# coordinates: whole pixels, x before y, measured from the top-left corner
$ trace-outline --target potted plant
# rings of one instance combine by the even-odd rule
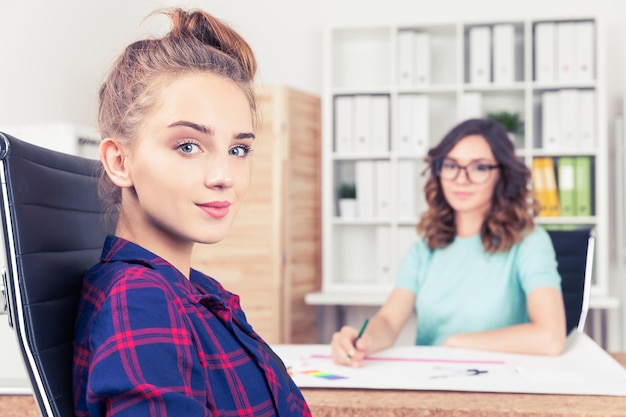
[[[520,112],[498,111],[496,112],[491,112],[487,113],[487,118],[494,120],[498,122],[506,129],[509,134],[509,136],[514,143],[516,143],[519,135],[523,134],[524,127]]]
[[[347,183],[342,183],[339,188],[339,216],[343,218],[356,218],[356,188],[355,184]]]

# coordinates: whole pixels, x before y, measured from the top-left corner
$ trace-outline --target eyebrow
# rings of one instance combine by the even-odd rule
[[[466,166],[472,164],[486,164],[490,165],[497,164],[499,163],[496,161],[492,161],[489,159],[481,158],[477,158],[479,159],[473,159],[469,161],[464,165]],[[448,160],[452,161],[456,164],[460,165],[459,161],[455,158],[449,157],[445,157],[444,160]]]
[[[203,134],[214,134],[213,129],[207,126],[189,121],[180,120],[172,123],[167,127],[174,127],[181,126],[188,127],[197,131]],[[240,133],[235,135],[235,139],[254,139],[256,138],[254,134],[250,132],[245,133]]]

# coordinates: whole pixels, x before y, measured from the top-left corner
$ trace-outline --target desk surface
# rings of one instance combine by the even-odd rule
[[[319,389],[307,388],[301,390],[310,406],[314,417],[367,417],[371,416],[382,417],[392,416],[403,417],[417,417],[421,416],[436,417],[448,416],[453,417],[516,417],[520,416],[533,417],[559,416],[564,417],[623,417],[626,413],[626,397],[555,395],[471,393],[463,392],[374,390],[342,389]],[[0,396],[0,417],[37,417],[38,413],[33,397],[29,395],[15,396]],[[611,355],[626,368],[626,352]]]
[[[528,394],[451,392],[433,391],[409,391],[342,389],[338,390],[328,389],[304,388],[302,391],[313,412],[313,417],[340,417],[344,416],[381,417],[391,416],[404,417],[417,417],[421,416],[436,417],[446,416],[457,417],[515,417],[520,416],[605,417],[626,415],[626,397]],[[612,353],[613,357],[626,368],[626,353]]]

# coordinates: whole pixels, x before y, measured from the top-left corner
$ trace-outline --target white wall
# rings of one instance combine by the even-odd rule
[[[200,6],[229,22],[245,36],[257,54],[260,66],[259,81],[265,83],[281,83],[313,93],[320,93],[322,84],[322,29],[327,23],[372,22],[403,22],[438,20],[444,21],[525,17],[596,15],[605,20],[609,34],[611,57],[609,72],[612,103],[617,103],[619,94],[624,88],[626,29],[623,24],[626,18],[626,2],[618,0],[529,0],[516,2],[497,0],[387,0],[383,2],[370,0],[201,0],[194,1],[110,0],[103,2],[71,0],[22,0],[18,1],[0,0],[0,125],[56,121],[95,124],[96,92],[105,71],[121,47],[135,35],[139,21],[150,11],[161,6]]]
[[[260,67],[259,82],[283,84],[317,94],[322,91],[322,34],[324,25],[332,23],[351,23],[445,21],[592,15],[604,20],[608,34],[609,66],[608,70],[609,108],[609,123],[616,112],[621,111],[620,99],[626,84],[626,1],[618,0],[528,0],[515,2],[498,0],[388,0],[383,2],[370,0],[200,0],[196,1],[116,0],[99,1],[71,0],[0,0],[0,126],[28,123],[66,122],[94,125],[96,112],[96,92],[108,66],[123,46],[137,34],[137,26],[143,16],[157,7],[174,5],[202,7],[227,21],[244,35],[256,52]],[[4,318],[0,318],[0,378],[22,375],[23,371],[14,342]]]

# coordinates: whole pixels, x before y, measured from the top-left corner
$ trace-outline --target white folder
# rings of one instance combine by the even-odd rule
[[[596,116],[595,95],[595,91],[590,89],[579,90],[578,95],[579,102],[578,111],[578,142],[579,140],[578,147],[581,149],[595,149],[596,143]]]
[[[575,39],[576,47],[575,54],[574,77],[577,81],[591,81],[595,78],[594,69],[594,60],[595,50],[594,46],[595,42],[594,23],[589,21],[575,23]]]
[[[423,155],[428,151],[430,140],[430,101],[428,95],[402,95],[398,97],[398,131],[395,150],[399,153],[414,155]]]
[[[429,85],[431,81],[431,35],[427,32],[414,32],[414,49],[413,72],[413,85],[420,86]]]
[[[552,22],[540,22],[535,24],[534,41],[534,64],[535,78],[536,82],[551,83],[556,82],[556,24]]]
[[[421,156],[426,154],[429,148],[430,138],[430,100],[428,95],[414,95],[413,98],[412,110],[414,115],[413,119],[413,125],[411,130],[414,142],[413,150],[412,153]]]
[[[355,149],[354,130],[354,101],[353,96],[337,96],[335,100],[335,152],[338,154],[348,154],[353,153]]]
[[[389,95],[375,95],[371,97],[371,107],[372,111],[371,120],[371,130],[372,134],[371,149],[372,153],[384,153],[389,151],[390,119]]]
[[[376,226],[375,232],[376,264],[376,269],[377,281],[382,284],[387,284],[392,283],[393,279],[392,272],[392,251],[391,230],[390,226]]]
[[[470,84],[481,85],[489,84],[491,80],[491,28],[487,26],[478,26],[469,28],[469,60],[470,64],[469,79]]]
[[[568,148],[575,148],[579,146],[579,89],[562,89],[558,91],[559,100],[559,134],[560,146]]]
[[[401,86],[407,87],[412,85],[414,78],[413,69],[414,51],[415,47],[414,45],[415,39],[414,32],[409,30],[405,30],[397,32],[397,69],[398,85]]]
[[[400,219],[413,220],[417,217],[417,206],[416,208],[417,195],[424,192],[417,187],[417,169],[416,162],[411,160],[399,160],[396,165],[397,169],[397,178],[395,182],[396,186],[395,194],[396,198],[397,217]]]
[[[413,151],[413,150],[412,119],[415,116],[412,114],[413,100],[411,95],[399,95],[397,101],[397,134],[394,143],[394,150],[399,153],[407,153]]]
[[[357,209],[358,217],[362,219],[373,219],[375,216],[375,210],[374,206],[375,202],[374,163],[372,160],[359,160],[355,162],[355,175],[356,191]]]
[[[576,46],[575,43],[575,22],[559,22],[557,25],[556,37],[557,41],[557,82],[571,82],[575,80],[574,71]]]
[[[513,24],[498,24],[493,26],[493,77],[494,83],[505,84],[515,82],[515,29]]]
[[[374,193],[375,199],[375,217],[378,219],[382,219],[387,220],[392,218],[392,197],[391,164],[390,160],[376,160],[374,163],[375,167],[374,176],[374,182],[375,189]]]
[[[556,91],[545,91],[541,97],[541,119],[542,147],[546,150],[554,150],[558,149],[560,141],[559,139],[560,130],[559,93]]]
[[[370,95],[356,95],[354,98],[354,110],[355,114],[354,119],[355,145],[355,153],[368,153],[372,147],[372,100]]]

